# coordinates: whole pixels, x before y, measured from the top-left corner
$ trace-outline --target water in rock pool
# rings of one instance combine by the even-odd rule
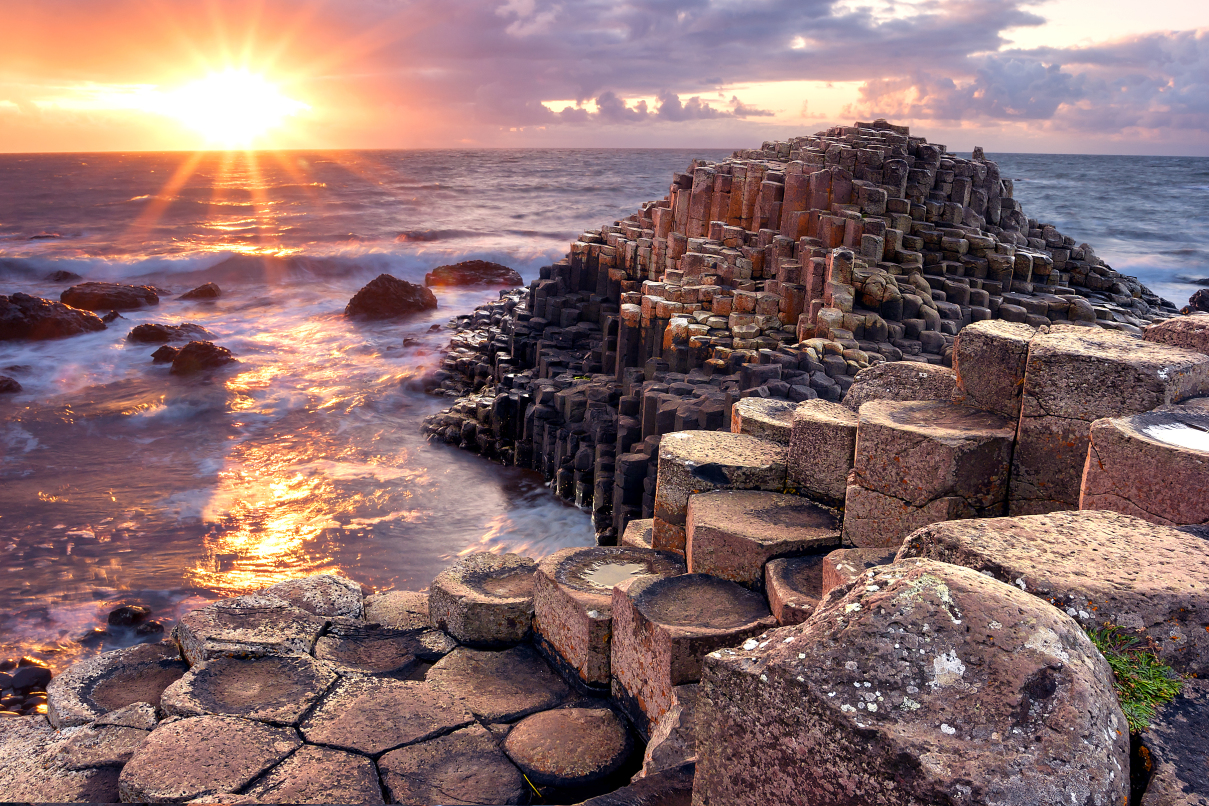
[[[0,155],[0,293],[24,292],[55,299],[71,283],[46,280],[53,271],[165,288],[160,306],[125,312],[103,332],[47,342],[0,342],[0,374],[18,379],[24,391],[0,397],[0,656],[32,653],[60,668],[78,656],[136,640],[133,629],[97,638],[109,610],[121,603],[145,603],[166,626],[194,605],[302,574],[338,570],[373,588],[421,588],[459,553],[478,549],[515,550],[534,556],[593,541],[588,515],[557,501],[534,474],[502,467],[420,437],[420,420],[450,402],[418,392],[414,380],[436,364],[450,331],[433,327],[496,296],[497,290],[438,290],[439,310],[393,323],[356,324],[340,315],[354,291],[383,271],[417,283],[432,266],[473,258],[503,261],[531,280],[583,230],[626,216],[642,201],[664,196],[673,171],[685,169],[692,158],[722,159],[728,152],[697,149],[169,154]],[[1000,159],[1027,211],[1096,246],[1102,257],[1180,303],[1191,291],[1178,276],[1206,276],[1207,215],[1178,192],[1182,184],[1209,184],[1209,161],[1009,155]],[[156,345],[128,344],[124,337],[137,323],[199,323],[236,354],[239,364],[206,379],[177,378],[149,358]],[[1161,204],[1133,205],[1140,176],[1171,197]],[[179,294],[211,280],[224,292],[213,302],[180,301]]]

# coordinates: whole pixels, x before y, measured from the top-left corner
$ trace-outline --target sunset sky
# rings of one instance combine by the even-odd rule
[[[981,145],[992,151],[1209,155],[1209,1],[1048,0],[641,0],[342,0],[338,2],[287,0],[0,0],[5,34],[0,55],[0,151],[164,150],[245,145],[294,148],[525,147],[745,147],[859,119],[888,117],[958,151]]]

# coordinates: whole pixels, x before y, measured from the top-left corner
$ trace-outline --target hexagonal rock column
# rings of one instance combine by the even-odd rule
[[[783,445],[789,445],[794,413],[796,403],[771,398],[749,397],[735,402],[732,407],[731,432],[746,434],[768,440]]]
[[[893,563],[898,547],[885,548],[841,549],[832,552],[825,556],[820,568],[821,574],[819,596],[820,600],[826,597],[833,589],[848,585],[870,568]]]
[[[764,586],[764,566],[770,559],[813,552],[840,545],[840,523],[835,513],[800,497],[760,491],[717,491],[690,496],[688,505],[686,557],[689,573],[710,574],[760,591]]]
[[[147,739],[121,773],[119,787],[123,802],[180,802],[223,793],[235,793],[302,745],[296,730],[225,716],[202,716],[184,719],[159,726]]]
[[[982,571],[1053,603],[1089,628],[1112,622],[1135,632],[1144,631],[1153,641],[1162,660],[1182,672],[1209,673],[1209,541],[1176,529],[1111,512],[1088,511],[934,524],[910,535],[897,557],[928,557]]]
[[[524,803],[529,790],[519,770],[508,760],[485,727],[475,724],[446,735],[397,749],[386,754],[378,762],[382,780],[392,802],[402,804],[436,804]]]
[[[303,747],[248,788],[245,793],[255,803],[333,803],[384,804],[377,771],[372,761],[356,754],[308,745]]]
[[[530,646],[519,646],[503,651],[488,651],[460,648],[451,653],[431,668],[425,678],[428,685],[452,696],[481,720],[488,723],[510,722],[536,712],[556,707],[570,695],[570,688]]]
[[[428,605],[431,625],[445,631],[464,644],[484,648],[504,646],[519,643],[527,638],[531,628],[533,609],[533,576],[537,565],[535,561],[517,554],[493,554],[484,552],[468,555],[440,573],[432,582]]]
[[[684,553],[688,498],[691,494],[718,489],[748,489],[782,491],[785,486],[787,450],[785,446],[749,435],[720,432],[688,431],[666,434],[660,442],[655,500],[655,519],[652,543],[654,548]]]
[[[823,564],[828,555],[817,555],[774,559],[767,563],[764,570],[764,585],[770,608],[779,625],[786,626],[803,622],[813,614],[821,599]]]
[[[539,713],[522,720],[510,731],[503,745],[504,752],[535,784],[559,787],[575,787],[587,785],[605,778],[620,769],[630,755],[633,745],[625,723],[611,708],[566,708]]]
[[[951,519],[1000,515],[1005,508],[1014,434],[1014,424],[999,415],[938,401],[908,402],[874,401],[861,407],[852,484],[848,487],[844,517],[844,540],[858,547],[894,546],[913,530],[927,524]]]
[[[4,717],[0,723],[0,791],[7,802],[115,802],[119,800],[118,785],[119,767],[112,766],[71,769],[59,758],[60,751],[71,742],[63,733],[55,731],[43,716]]]
[[[334,625],[316,641],[315,657],[328,663],[335,670],[343,675],[372,674],[407,675],[420,665],[421,659],[427,660],[434,654],[427,640],[434,635],[445,635],[434,630],[400,630],[385,628],[373,623],[353,622]],[[449,645],[446,653],[456,646],[456,642],[444,636]]]
[[[718,650],[706,659],[698,701],[698,721],[711,729],[699,733],[693,803],[702,806],[947,803],[1122,804],[1129,790],[1129,732],[1114,693],[1112,672],[1076,622],[1033,596],[971,570],[932,561],[912,560],[870,570],[842,596],[829,597],[808,622],[746,641],[741,648]]]
[[[198,665],[165,689],[162,699],[162,707],[166,715],[189,716],[221,714],[284,725],[296,726],[302,716],[323,694],[337,678],[331,667],[308,656],[272,657],[256,658],[218,658]]]
[[[535,642],[544,655],[570,679],[594,692],[606,693],[609,684],[612,587],[618,583],[643,575],[671,576],[685,573],[684,562],[672,553],[618,546],[609,547],[570,548],[556,552],[540,562],[534,580]]]
[[[914,362],[901,361],[880,363],[862,370],[854,377],[854,381],[841,402],[852,411],[859,411],[862,405],[871,401],[885,400],[892,401],[950,400],[956,385],[956,375],[953,370],[946,367]]]
[[[1209,353],[1209,314],[1198,313],[1189,315],[1175,317],[1144,328],[1143,340],[1178,347],[1204,353]]]
[[[377,623],[389,628],[403,630],[429,627],[428,593],[405,591],[387,591],[366,597],[364,601],[364,618],[367,623]]]
[[[1036,334],[1036,328],[1022,323],[1013,323],[1000,320],[986,320],[967,325],[958,332],[954,344],[954,368],[957,376],[951,402],[997,413],[1013,421],[1019,418],[1024,377],[1030,339]]]
[[[143,644],[102,654],[74,664],[47,685],[47,717],[57,729],[87,724],[108,713],[136,703],[145,702],[158,708],[163,690],[187,672],[189,667],[181,658],[177,647],[163,644]]]
[[[1209,802],[1209,680],[1186,680],[1182,692],[1173,701],[1160,707],[1149,728],[1142,733],[1141,740],[1152,766],[1151,776],[1140,806],[1203,806]]]
[[[654,519],[632,519],[627,524],[619,545],[648,549],[652,548],[652,542]]]
[[[644,577],[613,589],[612,693],[642,734],[646,737],[672,705],[673,687],[699,681],[703,656],[720,647],[734,645],[777,624],[763,597],[732,582],[702,574],[690,574],[667,578]]]
[[[1086,461],[1091,423],[1098,419],[1131,415],[1200,395],[1209,394],[1209,356],[1179,348],[1142,341],[1117,331],[1055,326],[1030,342],[1016,448],[1014,453],[1009,510],[1012,515],[1029,515],[1077,508],[1083,469]]]
[[[286,600],[296,607],[319,616],[330,617],[361,618],[363,613],[362,592],[359,584],[345,577],[333,574],[322,574],[281,582],[265,588],[262,592],[267,595],[277,596]]]
[[[1097,420],[1091,425],[1089,449],[1081,486],[1079,510],[1109,510],[1131,515],[1162,525],[1190,525],[1209,524],[1209,412],[1174,406],[1165,411],[1149,412],[1128,417]]]
[[[799,494],[828,505],[843,506],[848,475],[853,466],[858,418],[857,413],[842,405],[819,399],[802,402],[794,411],[793,424],[789,447],[787,479],[788,486],[796,489]]]
[[[310,654],[320,633],[328,623],[326,618],[320,617],[294,606],[283,598],[262,593],[216,601],[207,607],[185,614],[173,630],[173,636],[177,641],[185,658],[192,665],[217,657]]]

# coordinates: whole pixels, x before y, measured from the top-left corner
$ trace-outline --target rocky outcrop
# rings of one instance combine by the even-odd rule
[[[132,310],[159,303],[159,297],[156,289],[150,286],[136,286],[105,282],[86,282],[71,287],[60,294],[60,301],[75,308],[92,311],[117,310]]]
[[[178,299],[185,300],[210,300],[218,298],[221,294],[221,290],[217,284],[213,282],[208,282],[189,291],[179,297]]]
[[[501,264],[482,260],[470,260],[448,265],[439,266],[425,274],[424,286],[462,286],[485,285],[520,286],[524,281],[517,271]]]
[[[191,341],[176,352],[172,359],[171,373],[177,375],[188,375],[204,371],[218,369],[237,362],[230,350],[207,341]]]
[[[20,383],[11,377],[0,375],[0,394],[13,394],[22,391],[22,387]]]
[[[437,299],[427,288],[402,280],[383,273],[358,291],[349,302],[344,311],[345,316],[356,319],[369,320],[381,320],[395,318],[437,308]]]
[[[182,323],[176,326],[166,325],[155,323],[147,323],[135,326],[127,335],[127,341],[139,343],[166,343],[174,341],[182,341],[205,340],[213,337],[211,333],[201,326],[191,323]]]
[[[105,323],[95,314],[58,302],[54,302],[18,292],[8,296],[0,295],[0,341],[19,339],[41,340],[61,338],[105,329]]]

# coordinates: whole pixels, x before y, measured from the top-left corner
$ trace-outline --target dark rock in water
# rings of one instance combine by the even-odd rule
[[[115,310],[111,310],[102,317],[102,321],[108,324],[118,319],[122,319],[126,318]]]
[[[134,626],[146,620],[151,613],[151,609],[145,606],[137,605],[124,605],[115,609],[108,614],[107,623],[112,626]]]
[[[438,267],[425,275],[425,286],[505,285],[510,286],[518,286],[524,284],[520,274],[507,266],[493,262],[478,260],[471,260]]]
[[[1177,278],[1179,281],[1198,286],[1209,286],[1209,277],[1203,278],[1197,278],[1182,276]]]
[[[437,301],[432,292],[425,287],[404,281],[387,274],[382,274],[360,289],[349,302],[344,312],[346,316],[363,319],[374,320],[388,319],[437,308]]]
[[[173,360],[171,374],[188,374],[200,371],[219,368],[225,365],[237,362],[231,352],[227,349],[206,341],[190,341],[185,347],[181,348]]]
[[[182,323],[176,326],[166,325],[155,323],[144,323],[133,328],[127,336],[128,341],[143,343],[164,343],[174,341],[183,341],[200,340],[213,337],[206,329],[198,325],[190,323]]]
[[[181,349],[167,345],[159,347],[152,355],[153,363],[170,363],[174,361]]]
[[[221,295],[221,291],[218,285],[213,282],[209,282],[179,296],[180,300],[202,300],[215,299]]]
[[[1181,309],[1181,313],[1187,315],[1196,312],[1209,312],[1209,289],[1202,289],[1197,291],[1190,297],[1188,305]]]
[[[41,340],[59,338],[106,329],[104,323],[96,314],[74,308],[60,302],[55,302],[21,293],[15,293],[10,296],[0,295],[0,340],[25,339]]]
[[[72,282],[83,279],[81,275],[70,271],[62,270],[58,270],[46,276],[45,280],[52,282]]]
[[[160,297],[152,286],[134,286],[103,282],[87,282],[71,287],[62,293],[60,299],[63,303],[86,310],[128,310],[137,309],[147,305],[157,305]]]
[[[428,330],[429,333],[440,332],[442,326],[438,324],[435,324],[430,326]]]
[[[13,378],[6,376],[0,376],[0,394],[13,393],[21,392],[22,388],[21,385]]]
[[[142,640],[148,640],[156,638],[164,633],[164,627],[161,622],[154,620],[150,620],[137,625],[135,629],[135,634]]]
[[[17,692],[26,692],[34,690],[44,690],[53,677],[49,669],[39,666],[26,666],[16,670],[12,677],[10,687]]]

